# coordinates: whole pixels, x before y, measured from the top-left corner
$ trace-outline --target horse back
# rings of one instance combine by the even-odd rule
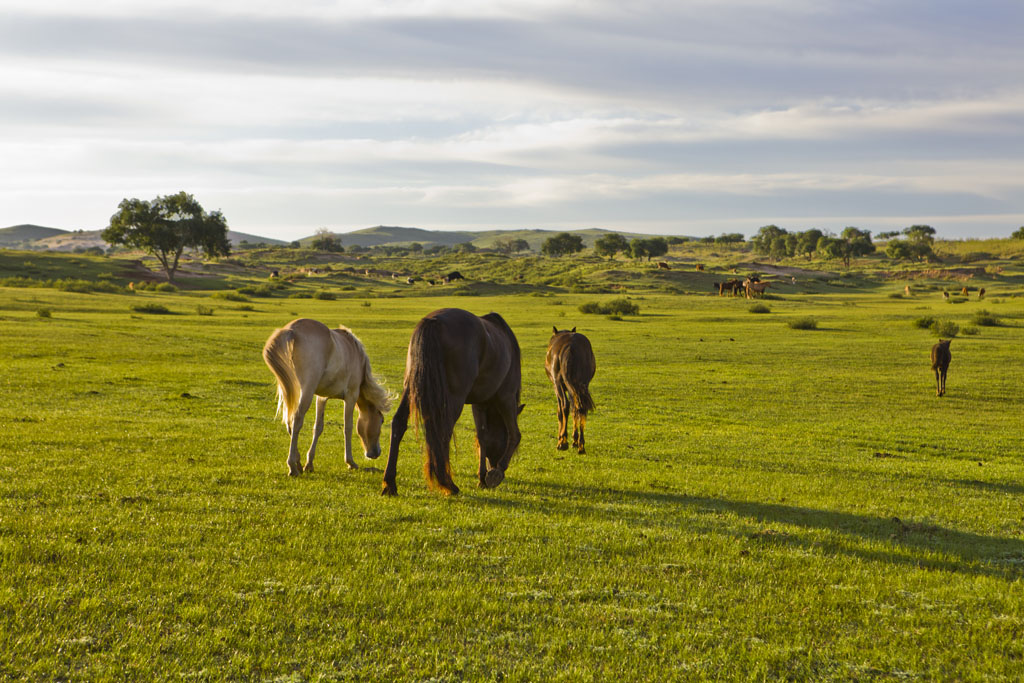
[[[931,350],[931,363],[932,369],[943,369],[947,368],[951,360],[950,341],[940,341],[940,342],[934,345]]]

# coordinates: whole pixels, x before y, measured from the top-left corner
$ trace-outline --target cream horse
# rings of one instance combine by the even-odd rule
[[[354,408],[360,409],[357,428],[367,459],[377,458],[381,452],[379,439],[385,411],[389,408],[390,398],[388,392],[374,380],[364,346],[350,330],[342,326],[333,330],[313,319],[297,319],[272,333],[263,349],[263,358],[277,379],[278,409],[290,434],[290,444],[287,462],[291,476],[313,471],[313,461],[317,442],[323,430],[325,405],[329,398],[342,398],[345,403],[345,461],[350,469],[358,469],[352,454],[351,440]],[[316,401],[314,432],[303,469],[299,468],[298,434],[315,395]]]

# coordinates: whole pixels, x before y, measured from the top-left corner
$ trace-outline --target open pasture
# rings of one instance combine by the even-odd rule
[[[1018,680],[1024,676],[1024,479],[1020,430],[1024,304],[1020,298],[946,305],[937,296],[906,300],[854,289],[769,299],[770,314],[751,314],[749,301],[711,296],[654,294],[635,298],[641,314],[618,320],[579,313],[576,306],[604,295],[257,301],[247,305],[193,294],[140,293],[133,297],[0,287],[0,680],[645,680],[740,679],[889,680]],[[365,344],[376,373],[398,393],[410,333],[420,316],[444,304],[503,315],[517,335],[523,354],[522,442],[500,489],[479,491],[469,410],[460,418],[452,471],[464,494],[448,499],[426,490],[415,431],[403,443],[394,500],[380,497],[382,459],[348,472],[342,458],[341,401],[330,401],[315,474],[287,477],[285,428],[274,416],[274,382],[259,353],[271,330],[300,315],[351,327]],[[544,373],[544,351],[552,326],[577,328],[591,339],[597,359],[586,455],[556,451],[555,395]],[[928,356],[935,335],[910,323],[927,314],[964,323],[983,306],[1004,322],[953,342],[947,396],[937,399]],[[173,314],[154,315],[128,310],[142,303],[161,304]],[[818,329],[791,329],[786,322],[809,317]]]

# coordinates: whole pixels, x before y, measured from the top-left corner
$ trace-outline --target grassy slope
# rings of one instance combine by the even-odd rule
[[[619,322],[578,314],[575,306],[598,295],[315,300],[268,299],[242,305],[193,294],[84,295],[40,289],[0,289],[0,355],[9,360],[0,381],[0,577],[0,676],[15,678],[492,680],[729,678],[866,679],[887,678],[1016,679],[1024,674],[1024,519],[1019,511],[1024,467],[1019,458],[1019,356],[1024,314],[1019,298],[949,306],[936,296],[891,300],[883,288],[828,288],[818,295],[785,292],[767,315],[752,315],[743,300],[652,294],[638,300],[644,315]],[[341,462],[340,405],[330,404],[316,474],[295,480],[285,477],[285,429],[273,419],[273,389],[258,352],[271,329],[298,315],[350,325],[365,342],[377,372],[398,388],[409,334],[418,317],[441,304],[502,312],[520,337],[524,360],[523,442],[502,488],[486,493],[472,488],[474,466],[468,414],[460,422],[453,468],[466,495],[449,501],[425,491],[413,432],[402,447],[398,500],[379,498],[380,471],[346,472]],[[580,327],[593,341],[600,367],[592,388],[600,408],[589,424],[587,457],[555,452],[554,400],[543,370],[543,350],[552,325]],[[932,336],[908,323],[926,313],[964,321],[983,304],[1009,323],[954,342],[948,397],[936,400],[926,358]],[[130,316],[129,303],[162,302],[179,316]],[[819,331],[790,331],[784,321],[809,314],[821,322]],[[199,303],[213,307],[213,317],[193,315]]]

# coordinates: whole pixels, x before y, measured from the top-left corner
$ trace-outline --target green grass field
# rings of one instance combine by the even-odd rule
[[[892,299],[896,286],[831,287],[819,283],[812,295],[795,286],[766,301],[770,313],[751,314],[749,301],[704,295],[631,294],[641,313],[618,320],[578,313],[577,305],[621,295],[362,297],[355,291],[338,300],[269,298],[240,303],[198,292],[121,295],[0,286],[0,679],[6,680],[511,681],[574,680],[1020,680],[1024,675],[1024,468],[1021,456],[1021,350],[1024,339],[1024,300],[991,288],[988,301],[948,305],[936,294]],[[350,326],[363,341],[379,376],[398,392],[410,333],[419,317],[446,304],[505,316],[523,349],[523,441],[501,488],[475,489],[475,451],[469,411],[460,420],[452,469],[464,494],[449,500],[426,490],[415,432],[403,442],[395,500],[379,496],[383,461],[367,462],[356,444],[358,472],[344,469],[340,402],[331,402],[314,475],[286,476],[287,431],[275,417],[274,382],[259,353],[271,330],[298,316]],[[599,362],[585,456],[555,451],[555,398],[542,366],[551,326],[576,327],[591,338]],[[947,397],[936,399],[928,355],[936,336],[911,324],[925,315],[968,325],[979,308],[996,314],[1002,323],[953,340]],[[164,305],[169,316],[132,311],[142,304]],[[788,321],[814,318],[816,330],[790,329]]]

